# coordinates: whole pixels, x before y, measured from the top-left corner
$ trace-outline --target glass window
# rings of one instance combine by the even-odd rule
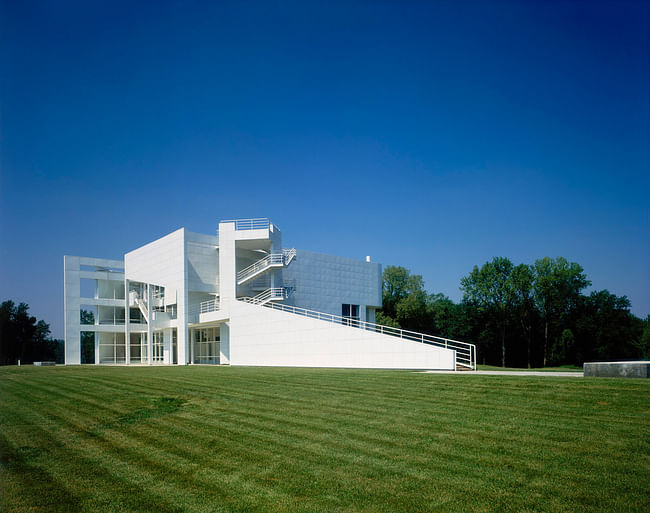
[[[351,304],[342,304],[342,316],[344,319],[343,323],[349,325],[358,325],[359,317],[359,305]]]

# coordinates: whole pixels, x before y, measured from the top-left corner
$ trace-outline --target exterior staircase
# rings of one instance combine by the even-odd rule
[[[252,304],[261,305],[265,305],[270,302],[275,301],[282,301],[288,297],[288,293],[286,287],[276,287],[272,288],[269,288],[257,295],[251,298],[240,298]]]
[[[145,300],[141,298],[137,291],[133,290],[130,293],[130,304],[134,304],[137,305],[144,318],[147,319],[149,318],[148,313],[148,307]]]
[[[241,285],[248,282],[269,270],[269,269],[286,267],[296,256],[296,251],[294,247],[293,249],[286,249],[279,253],[273,253],[269,254],[245,268],[237,273],[237,285]]]

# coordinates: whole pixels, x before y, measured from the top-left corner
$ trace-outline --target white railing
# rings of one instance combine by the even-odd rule
[[[191,304],[188,308],[188,322],[196,323],[199,322],[199,318],[200,314],[202,314],[220,310],[220,300],[216,299],[209,300],[199,303]]]
[[[280,253],[271,253],[238,272],[237,275],[237,283],[242,284],[251,278],[271,267],[280,267],[288,265],[292,259],[296,256],[296,252],[295,247],[291,249],[285,249]]]
[[[272,266],[284,266],[284,257],[282,253],[272,253],[255,262],[237,273],[237,278],[238,284],[240,284],[248,279]]]
[[[290,263],[292,259],[296,257],[296,251],[295,247],[290,249],[283,249],[282,251],[284,258],[284,264],[286,267]]]
[[[273,287],[275,288],[270,288],[253,297],[249,297],[237,298],[240,300],[251,304],[262,305],[266,305],[268,301],[282,300],[287,297],[287,293],[285,287]]]
[[[139,308],[141,312],[145,319],[148,319],[148,307],[145,301],[141,298],[139,294],[136,290],[133,290],[129,293],[134,295],[133,296],[134,301]]]
[[[235,223],[235,230],[245,230],[266,229],[270,229],[272,224],[269,218],[252,218],[250,219],[226,220],[221,221],[221,223],[231,222]],[[276,228],[278,226],[273,226]]]
[[[201,314],[220,310],[220,301],[217,299],[214,299],[206,301],[200,303],[198,311]]]
[[[253,298],[238,298],[242,301],[311,318],[367,330],[386,335],[394,336],[399,338],[450,349],[456,351],[456,365],[476,370],[476,346],[469,343],[401,329],[335,315],[283,304],[255,301],[261,294]]]

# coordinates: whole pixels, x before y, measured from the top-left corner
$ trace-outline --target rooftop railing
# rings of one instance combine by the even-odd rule
[[[246,230],[267,229],[271,229],[272,224],[275,229],[279,229],[277,226],[273,225],[270,219],[266,218],[252,218],[250,219],[224,220],[221,221],[221,223],[235,223],[235,230]]]

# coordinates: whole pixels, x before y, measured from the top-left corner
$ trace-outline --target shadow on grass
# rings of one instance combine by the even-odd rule
[[[35,447],[24,447],[12,448],[4,436],[0,436],[0,464],[2,468],[16,478],[22,494],[24,503],[29,504],[37,510],[48,511],[76,512],[81,511],[79,498],[67,490],[59,480],[54,478],[47,472],[40,468],[42,459],[48,457],[49,453],[47,449]]]
[[[145,420],[164,416],[178,411],[186,402],[184,399],[171,397],[161,397],[152,401],[151,406],[144,408],[140,408],[126,414],[116,419],[115,421],[106,423],[88,432],[91,436],[99,436],[103,431],[127,426],[136,424]]]

